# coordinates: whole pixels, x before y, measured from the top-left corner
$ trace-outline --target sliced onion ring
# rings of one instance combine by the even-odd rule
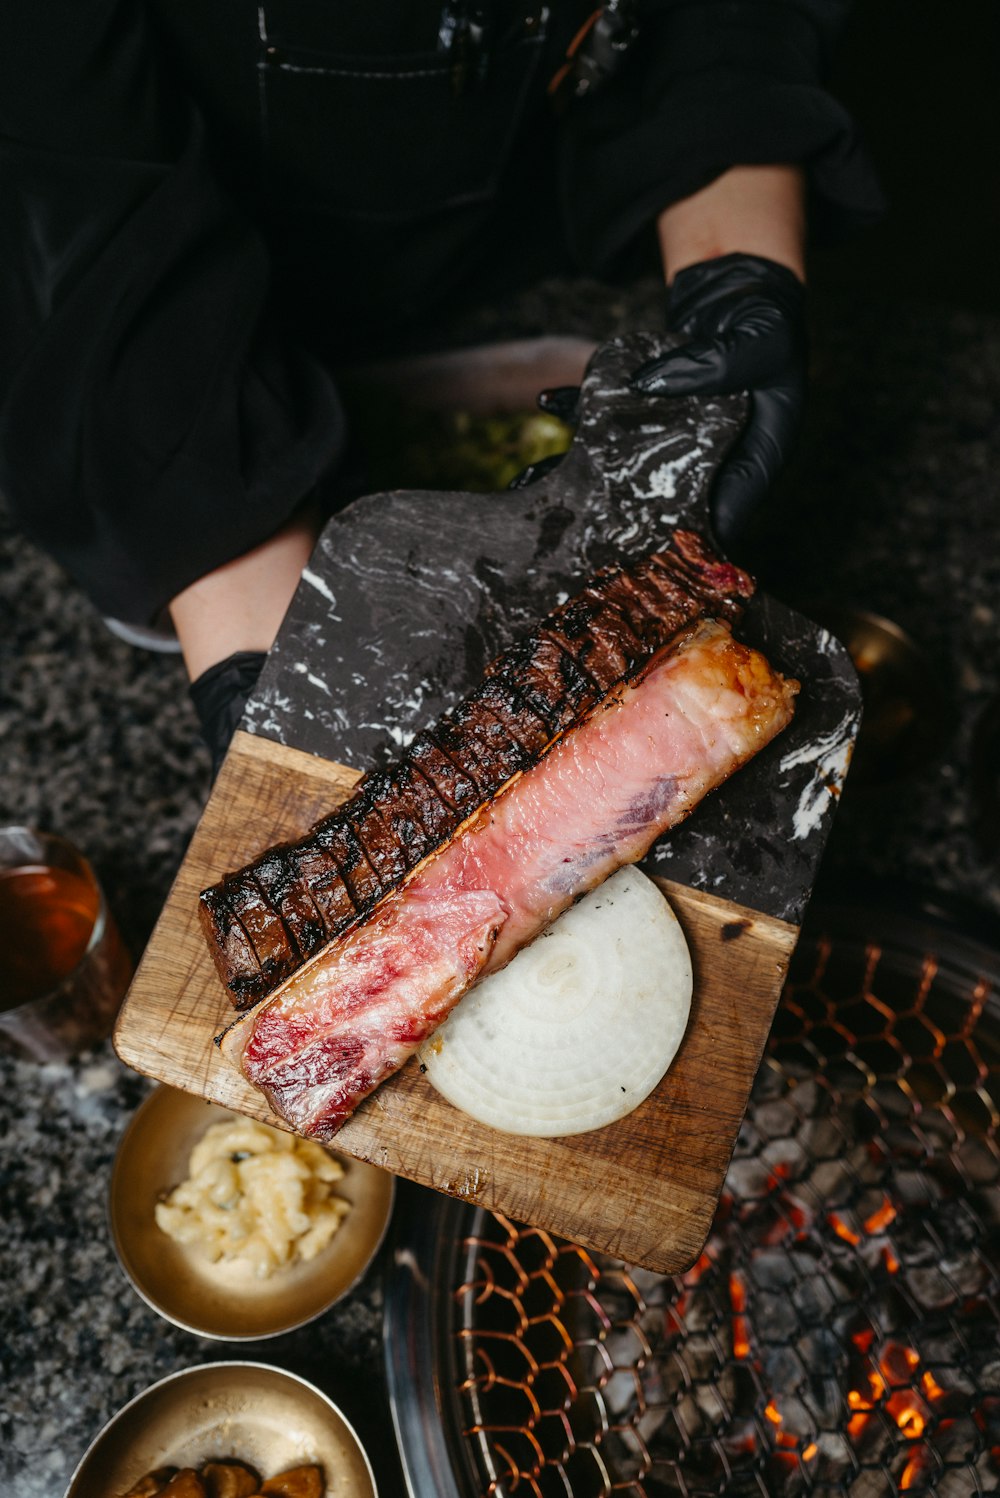
[[[627,1115],[653,1091],[674,1058],[686,1028],[691,1003],[692,973],[689,951],[679,923],[660,889],[636,868],[622,869],[560,916],[502,970],[485,978],[461,1000],[445,1024],[419,1049],[418,1057],[435,1089],[453,1105],[485,1125],[507,1133],[551,1137],[579,1133],[605,1126]]]

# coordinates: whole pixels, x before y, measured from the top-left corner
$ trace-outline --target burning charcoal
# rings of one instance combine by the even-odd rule
[[[856,1304],[856,1300],[849,1287],[840,1276],[832,1273],[822,1278],[813,1273],[807,1278],[803,1278],[792,1290],[792,1301],[797,1314],[805,1325],[822,1323],[830,1319],[840,1306]]]
[[[784,1410],[787,1406],[791,1396],[804,1386],[807,1380],[807,1372],[795,1348],[786,1344],[766,1346],[763,1358],[763,1371],[774,1401]]]

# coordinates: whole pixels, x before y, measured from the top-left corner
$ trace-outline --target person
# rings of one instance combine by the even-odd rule
[[[805,380],[804,278],[807,224],[824,233],[878,215],[879,191],[853,122],[824,83],[845,7],[841,0],[612,0],[594,12],[591,0],[369,0],[365,5],[289,0],[44,0],[8,8],[0,69],[0,247],[0,488],[23,530],[66,567],[106,617],[144,627],[168,617],[179,640],[206,736],[218,762],[335,496],[348,438],[334,371],[345,362],[403,350],[449,311],[556,273],[626,278],[659,257],[668,289],[667,323],[687,338],[677,353],[635,374],[653,398],[699,390],[750,389],[753,412],[745,439],[722,473],[715,502],[720,533],[735,532],[779,468],[797,421]]]

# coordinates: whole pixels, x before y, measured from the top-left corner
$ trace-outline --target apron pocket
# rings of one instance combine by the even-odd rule
[[[339,55],[264,43],[260,58],[260,91],[266,188],[273,206],[321,211],[337,218],[394,223],[488,200],[494,195],[532,92],[543,38],[537,31],[499,44],[482,79],[456,90],[453,61],[447,50],[393,55]]]

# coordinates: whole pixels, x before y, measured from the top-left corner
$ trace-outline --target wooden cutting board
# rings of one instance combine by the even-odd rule
[[[614,1126],[562,1140],[531,1140],[481,1127],[439,1098],[413,1062],[365,1102],[337,1136],[337,1149],[392,1171],[637,1264],[668,1273],[696,1259],[707,1234],[798,928],[664,879],[692,950],[695,980],[689,1028],[672,1068],[650,1099]],[[265,1121],[276,1122],[262,1096],[222,1060],[211,1037],[233,1018],[197,921],[198,892],[244,858],[249,840],[262,845],[299,833],[346,795],[358,773],[345,767],[239,732],[130,990],[115,1034],[116,1050],[125,1063],[160,1080]]]
[[[198,924],[198,892],[278,840],[301,834],[345,796],[362,768],[382,761],[472,684],[486,659],[608,556],[636,555],[660,543],[678,523],[707,529],[710,481],[744,417],[742,400],[670,403],[668,421],[628,390],[627,374],[660,346],[644,334],[599,349],[584,384],[580,428],[570,453],[551,479],[514,494],[484,496],[401,493],[368,497],[331,521],[316,551],[200,822],[118,1020],[114,1043],[122,1059],[140,1072],[261,1119],[273,1118],[263,1098],[222,1061],[212,1037],[233,1017]],[[414,1061],[367,1100],[336,1137],[342,1152],[635,1264],[670,1273],[693,1263],[706,1238],[774,1012],[857,729],[860,697],[846,652],[810,622],[758,594],[739,633],[804,683],[796,719],[786,733],[654,848],[644,865],[670,897],[691,947],[695,976],[692,1016],[676,1061],[649,1099],[624,1121],[569,1139],[533,1140],[481,1127],[437,1097]]]

